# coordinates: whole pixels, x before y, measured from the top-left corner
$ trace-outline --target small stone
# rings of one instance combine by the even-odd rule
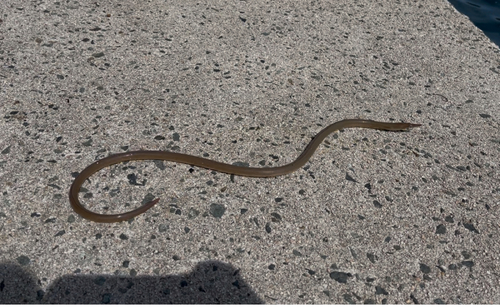
[[[274,213],[270,213],[272,214],[270,215],[274,217],[271,219],[273,222],[280,222],[282,219],[281,215],[280,215],[277,213],[273,212]]]
[[[420,263],[420,270],[425,274],[427,274],[431,272],[431,271],[430,267],[422,263]]]
[[[374,294],[378,295],[382,294],[384,295],[388,295],[388,292],[383,288],[379,286],[376,286],[376,293]]]
[[[445,234],[446,232],[446,226],[445,226],[442,224],[441,224],[437,226],[436,230],[436,234]]]
[[[271,233],[272,230],[270,226],[270,223],[268,223],[270,222],[266,223],[265,229],[267,233]]]
[[[119,238],[122,240],[128,240],[129,238],[126,234],[122,233],[123,234],[120,234]]]
[[[459,267],[455,264],[450,264],[448,267],[448,269],[453,270],[455,270]]]
[[[19,256],[16,260],[18,261],[19,265],[20,264],[24,266],[24,265],[28,265],[30,263],[30,259],[26,256],[24,255]]]
[[[465,223],[463,224],[465,228],[472,232],[474,232],[478,234],[479,234],[479,231],[475,228],[473,224]]]
[[[222,204],[218,204],[212,203],[210,206],[210,214],[215,217],[217,218],[221,218],[224,214],[226,209],[225,208]]]
[[[474,262],[472,261],[462,261],[461,264],[469,268],[472,268],[474,266]]]
[[[352,277],[352,274],[343,272],[334,271],[330,273],[330,278],[334,279],[335,280],[340,283],[347,283],[347,279],[350,277]]]

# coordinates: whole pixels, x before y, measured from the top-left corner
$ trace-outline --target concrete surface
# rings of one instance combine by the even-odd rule
[[[499,217],[500,195],[500,54],[498,48],[446,1],[186,1],[0,1],[0,177],[0,303],[218,303],[500,303]],[[85,166],[112,153],[141,149],[162,149],[202,156],[229,163],[244,162],[254,166],[277,166],[294,160],[313,135],[326,125],[345,118],[363,118],[384,121],[423,123],[422,127],[406,132],[386,132],[352,128],[331,135],[305,167],[290,175],[267,179],[242,178],[168,162],[136,162],[109,167],[91,178],[80,195],[86,205],[101,213],[126,211],[153,197],[161,198],[159,205],[131,221],[113,224],[98,224],[83,219],[71,210],[67,194],[73,179]]]

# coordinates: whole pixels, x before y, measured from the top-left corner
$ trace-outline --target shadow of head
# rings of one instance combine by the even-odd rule
[[[136,304],[163,304],[167,303],[178,304],[249,304],[264,303],[246,283],[239,274],[239,270],[226,263],[215,261],[206,261],[198,264],[192,271],[185,274],[165,276],[147,276],[83,275],[84,274],[65,275],[57,279],[49,286],[45,293],[39,286],[37,278],[22,267],[14,263],[8,263],[0,264],[0,304],[44,303],[65,304],[104,304],[109,303]]]

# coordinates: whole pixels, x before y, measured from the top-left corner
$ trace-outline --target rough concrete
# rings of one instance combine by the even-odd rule
[[[446,1],[195,1],[0,1],[0,243],[0,302],[59,303],[187,303],[191,302],[254,303],[500,303],[499,219],[500,193],[500,56],[498,48]],[[264,180],[232,176],[174,163],[145,161],[113,166],[92,177],[80,196],[87,206],[103,213],[125,211],[152,197],[162,198],[158,205],[130,222],[99,224],[84,220],[71,210],[67,194],[74,177],[89,164],[112,153],[141,149],[177,151],[230,163],[245,162],[253,166],[277,166],[293,160],[320,129],[345,117],[424,124],[408,132],[387,132],[348,128],[331,136],[303,169],[289,175]]]

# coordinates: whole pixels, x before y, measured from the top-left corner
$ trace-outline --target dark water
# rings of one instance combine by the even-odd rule
[[[469,18],[474,24],[477,27],[483,31],[485,35],[489,37],[491,41],[500,47],[500,0],[448,0],[459,12],[469,17]]]

